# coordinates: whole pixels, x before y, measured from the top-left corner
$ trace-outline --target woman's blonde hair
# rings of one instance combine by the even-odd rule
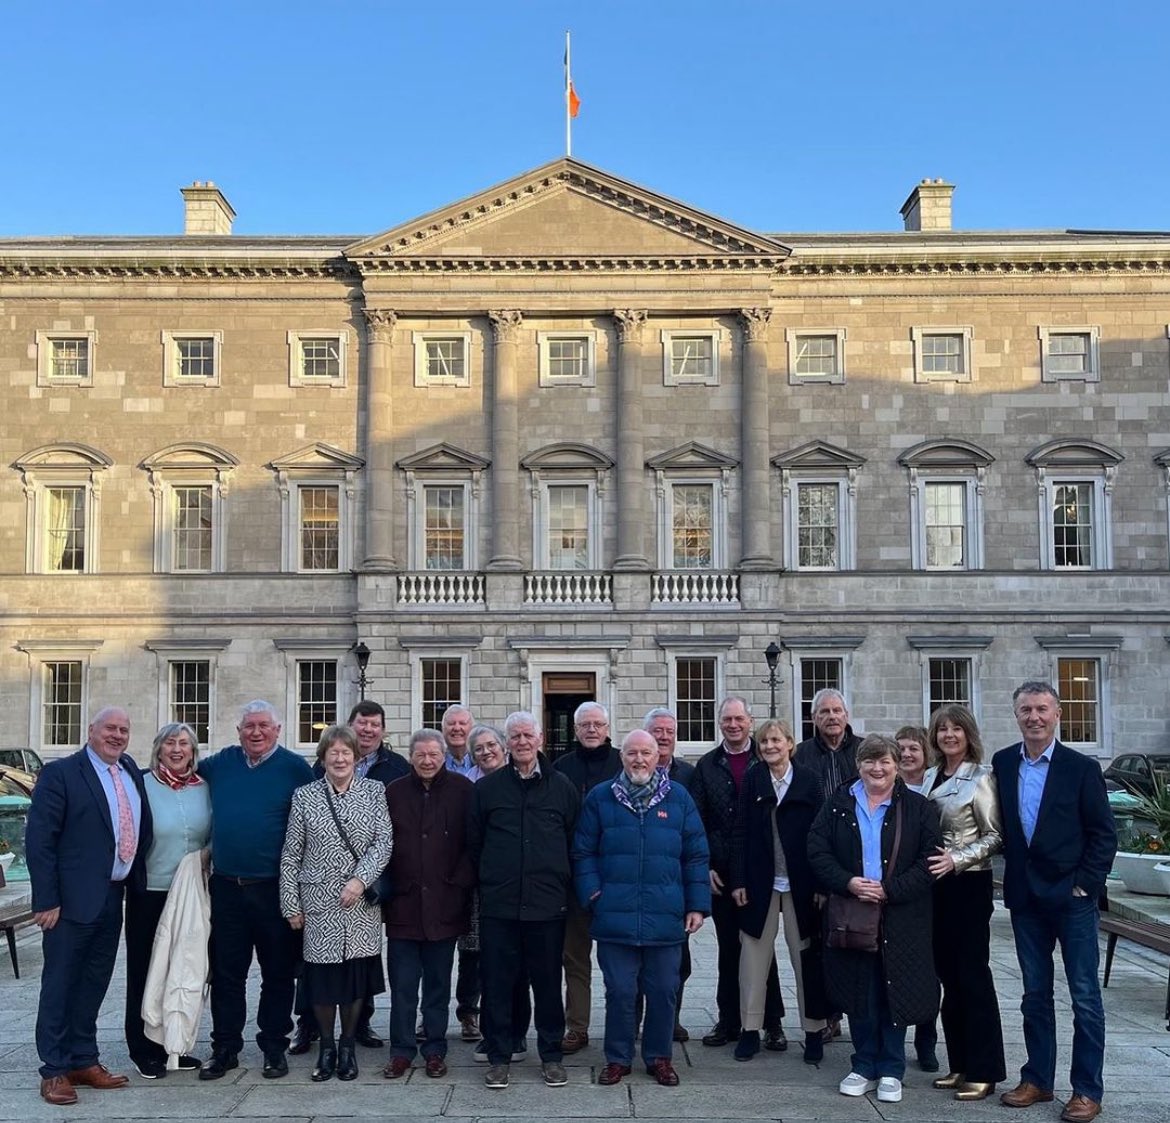
[[[758,746],[765,736],[771,733],[780,733],[790,744],[794,749],[796,743],[791,727],[787,722],[774,718],[769,718],[760,723],[756,730],[754,735]]]
[[[171,722],[162,726],[156,734],[153,741],[150,759],[150,766],[152,770],[158,767],[160,760],[161,749],[165,741],[171,738],[186,734],[192,746],[193,751],[192,760],[192,770],[195,767],[199,753],[199,741],[194,729],[189,724],[180,722]]]

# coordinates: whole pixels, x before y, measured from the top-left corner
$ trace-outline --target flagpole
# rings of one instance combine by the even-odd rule
[[[565,105],[565,136],[566,156],[571,157],[571,114],[570,103],[571,79],[570,56],[570,32],[566,29],[565,38],[565,89],[564,93]]]

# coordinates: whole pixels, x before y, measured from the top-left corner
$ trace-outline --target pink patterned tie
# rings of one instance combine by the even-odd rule
[[[109,765],[113,780],[118,808],[118,856],[121,862],[131,862],[135,856],[137,843],[133,814],[121,777],[121,768],[117,765]]]

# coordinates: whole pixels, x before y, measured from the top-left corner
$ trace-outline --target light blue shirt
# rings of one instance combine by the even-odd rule
[[[450,771],[464,776],[470,781],[475,782],[483,776],[479,766],[475,763],[472,752],[468,751],[464,755],[462,761],[457,760],[449,751],[445,756],[445,766]]]
[[[1039,808],[1041,803],[1055,744],[1055,739],[1034,762],[1028,755],[1025,745],[1021,743],[1018,779],[1018,807],[1021,824],[1027,841],[1030,846],[1035,829]]]
[[[189,853],[208,846],[212,821],[209,784],[188,785],[176,790],[163,783],[150,772],[144,781],[153,820],[153,842],[146,859],[147,890],[169,891],[178,863]]]
[[[881,834],[885,815],[891,804],[891,798],[888,798],[871,811],[862,781],[858,779],[850,788],[850,792],[854,797],[862,845],[863,867],[863,876],[869,880],[882,881],[883,875],[881,848]]]
[[[141,799],[136,785],[128,772],[119,765],[108,765],[87,744],[86,752],[105,793],[110,813],[115,842],[114,849],[114,860],[110,876],[112,881],[122,881],[128,876],[133,860],[124,863],[119,857],[119,818],[118,801],[111,768],[118,768],[134,821],[136,843],[141,834]]]

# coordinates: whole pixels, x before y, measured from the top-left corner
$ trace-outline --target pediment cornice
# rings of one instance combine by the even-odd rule
[[[395,465],[400,469],[413,472],[426,471],[467,471],[474,472],[486,470],[490,465],[490,461],[476,454],[445,442],[441,442],[418,452],[399,459]]]
[[[323,442],[315,442],[271,461],[269,467],[277,472],[330,470],[352,472],[364,467],[365,461],[361,458]]]
[[[646,460],[647,467],[657,471],[699,469],[716,469],[723,470],[737,467],[739,462],[734,458],[698,442],[691,441]]]
[[[866,463],[865,458],[823,440],[814,440],[789,451],[772,457],[770,463],[776,468],[798,470],[851,470],[859,468]]]

